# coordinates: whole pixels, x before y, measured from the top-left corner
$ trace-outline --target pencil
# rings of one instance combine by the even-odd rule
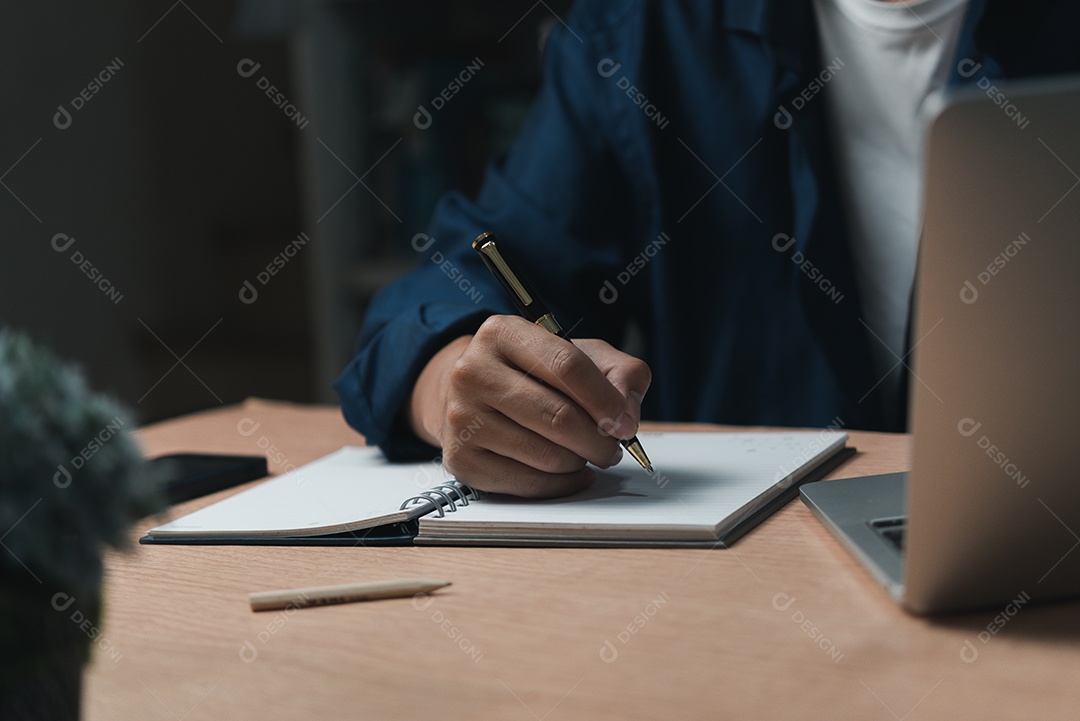
[[[255,592],[248,595],[252,611],[259,611],[316,606],[410,596],[427,593],[452,584],[448,581],[420,578],[357,583],[270,591]]]

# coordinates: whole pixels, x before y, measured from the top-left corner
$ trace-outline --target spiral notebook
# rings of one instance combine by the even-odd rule
[[[479,494],[448,475],[438,462],[406,464],[388,463],[376,448],[346,447],[318,460],[149,531],[141,543],[303,545],[666,546],[715,546],[728,544],[789,499],[801,483],[823,477],[855,451],[845,446],[847,435],[838,431],[743,433],[694,432],[642,433],[638,436],[656,465],[657,474],[650,475],[628,457],[611,469],[597,471],[597,481],[588,489],[567,497],[545,500],[528,500],[497,494]]]

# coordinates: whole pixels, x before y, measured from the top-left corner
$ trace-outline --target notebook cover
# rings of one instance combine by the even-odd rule
[[[412,545],[418,530],[418,521],[412,521],[401,523],[384,525],[356,531],[314,536],[257,536],[218,538],[194,537],[189,538],[179,537],[153,537],[146,535],[139,539],[139,544],[152,545],[249,545],[272,546],[395,546]]]

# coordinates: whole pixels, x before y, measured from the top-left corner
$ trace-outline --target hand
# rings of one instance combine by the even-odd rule
[[[596,479],[586,462],[605,469],[621,460],[622,450],[617,440],[635,436],[640,420],[641,401],[652,379],[646,363],[619,351],[600,339],[582,339],[570,343],[517,316],[491,316],[473,336],[462,336],[446,346],[429,361],[414,387],[409,410],[409,423],[419,436],[443,449],[443,465],[464,483],[479,490],[536,498],[566,495],[585,488]]]

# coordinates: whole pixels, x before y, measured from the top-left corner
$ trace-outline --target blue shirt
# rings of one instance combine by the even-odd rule
[[[597,337],[619,346],[631,322],[642,337],[654,380],[643,404],[643,417],[652,420],[904,430],[904,413],[887,414],[862,323],[825,115],[828,67],[822,63],[812,3],[772,0],[615,0],[580,2],[546,42],[544,84],[513,150],[492,164],[475,201],[450,192],[440,200],[429,231],[412,239],[420,259],[416,270],[383,289],[371,303],[354,358],[335,384],[346,420],[393,459],[436,453],[407,430],[400,413],[423,366],[438,349],[459,335],[471,333],[491,314],[515,311],[469,245],[480,232],[491,229],[531,279],[571,337]],[[973,0],[964,21],[950,83],[957,84],[1080,70],[1080,3]]]

